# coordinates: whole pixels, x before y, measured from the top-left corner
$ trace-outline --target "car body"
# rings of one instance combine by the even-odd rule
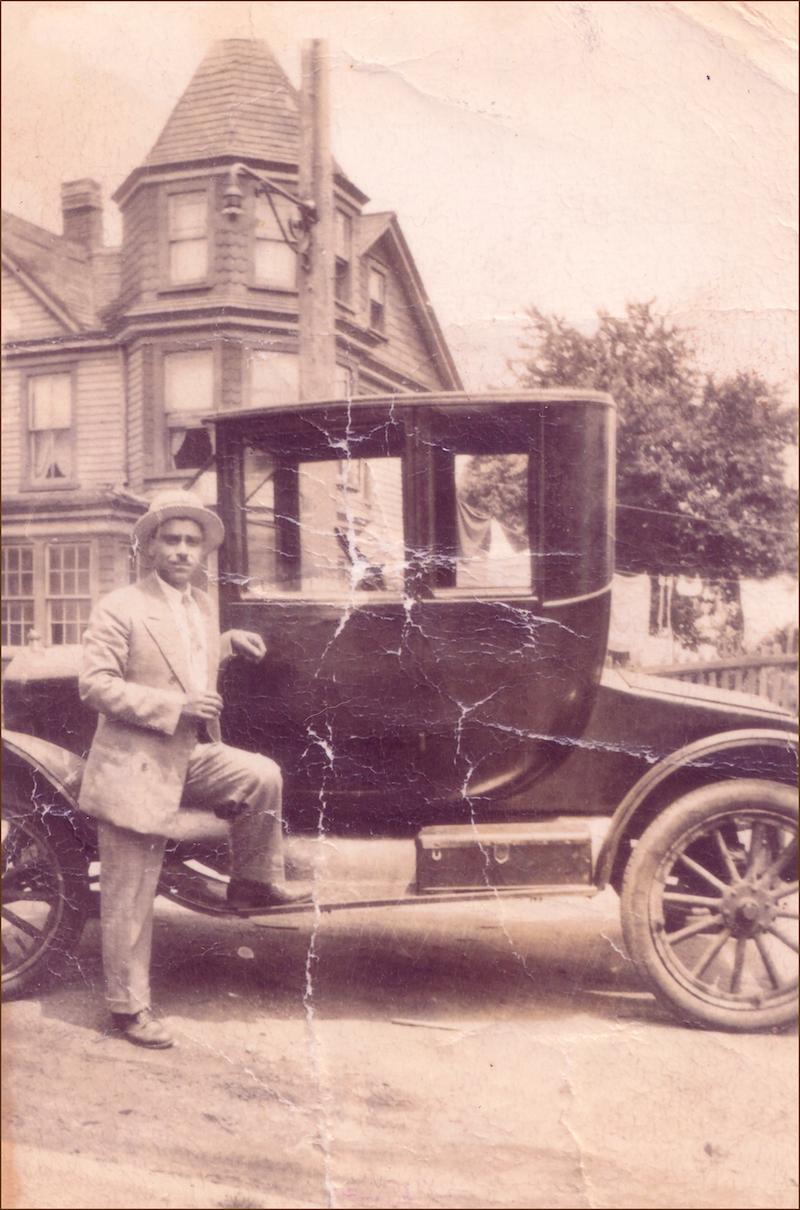
[[[403,902],[445,897],[592,892],[610,883],[623,894],[623,923],[638,966],[661,995],[691,1019],[738,1028],[772,1026],[792,1012],[797,980],[779,968],[768,947],[795,952],[796,942],[781,936],[784,919],[796,934],[796,885],[790,881],[796,748],[794,719],[760,698],[605,667],[614,561],[614,404],[599,391],[369,396],[215,415],[218,505],[227,530],[217,569],[222,627],[257,631],[268,653],[256,667],[232,661],[223,675],[225,740],[275,757],[285,773],[287,828],[294,836],[414,845],[417,877]],[[71,821],[74,842],[91,856],[91,838],[75,809],[75,786],[93,725],[74,694],[77,653],[44,653],[24,653],[6,673],[6,705],[12,778],[41,775]],[[686,964],[684,934],[716,950],[697,976]],[[202,888],[186,891],[186,872],[171,892],[188,905],[211,911]],[[608,821],[603,847],[592,846],[588,822]]]

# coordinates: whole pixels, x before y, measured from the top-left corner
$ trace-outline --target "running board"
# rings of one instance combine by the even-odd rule
[[[584,883],[505,888],[486,887],[482,889],[468,888],[462,891],[418,891],[415,883],[396,886],[360,884],[339,886],[327,884],[316,901],[278,906],[273,908],[231,911],[224,898],[224,885],[208,879],[198,878],[191,887],[185,885],[179,889],[175,886],[163,887],[161,892],[169,900],[202,914],[228,918],[263,918],[301,913],[331,913],[335,911],[386,908],[518,899],[537,899],[558,896],[592,897],[599,891],[595,886]]]

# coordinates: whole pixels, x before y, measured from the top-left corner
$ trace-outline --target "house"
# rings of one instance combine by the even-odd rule
[[[252,180],[242,174],[242,215],[234,224],[225,212],[224,196],[232,164],[240,163],[266,174],[290,192],[297,191],[299,136],[298,96],[287,77],[263,42],[236,39],[217,43],[200,65],[149,154],[113,194],[124,222],[121,248],[104,247],[101,190],[92,179],[62,185],[63,232],[52,233],[12,215],[3,216],[3,455],[2,646],[8,657],[36,631],[47,645],[78,643],[94,600],[131,576],[130,527],[155,489],[193,480],[213,503],[212,435],[200,420],[210,412],[294,401],[298,398],[298,344],[297,255],[284,239],[290,203],[276,195],[256,195]],[[458,389],[461,382],[395,214],[363,212],[367,196],[335,165],[335,219],[336,395]]]

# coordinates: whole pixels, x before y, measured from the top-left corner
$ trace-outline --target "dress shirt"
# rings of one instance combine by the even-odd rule
[[[159,583],[175,620],[183,645],[192,677],[192,689],[196,692],[206,691],[208,685],[208,650],[205,620],[189,587],[184,591],[180,591],[158,576]]]

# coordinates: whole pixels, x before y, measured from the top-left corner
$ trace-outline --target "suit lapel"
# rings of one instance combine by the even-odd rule
[[[148,602],[144,620],[144,624],[167,664],[180,683],[185,692],[190,692],[192,680],[191,671],[184,644],[168,602],[159,587],[155,573],[144,582]]]

